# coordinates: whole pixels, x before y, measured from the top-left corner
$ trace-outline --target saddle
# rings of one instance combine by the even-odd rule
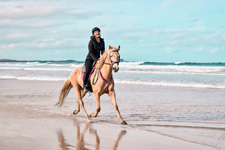
[[[94,67],[92,69],[90,74],[89,75],[87,84],[87,88],[89,92],[93,92],[90,79],[91,75],[92,75],[96,68],[95,67],[95,62],[93,65]],[[107,93],[109,85],[113,78],[113,77],[112,75],[109,81],[107,81],[105,80],[102,75],[100,71],[99,72],[100,76],[103,81],[107,86],[106,85],[105,93]],[[81,77],[83,80],[84,73],[86,72],[85,65],[83,65],[81,71]],[[97,83],[94,81],[96,79],[93,79],[92,85],[93,84]],[[96,82],[98,80],[98,76],[97,78]]]

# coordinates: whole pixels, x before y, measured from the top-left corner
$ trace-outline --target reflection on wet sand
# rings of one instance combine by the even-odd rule
[[[117,140],[116,139],[115,143],[113,147],[113,150],[116,150],[118,146],[119,142],[122,137],[122,136],[126,134],[126,130],[122,130],[119,134]]]
[[[62,130],[61,129],[57,132],[59,145],[61,149],[62,150],[68,150],[72,148],[72,149],[81,150],[88,150],[88,148],[85,148],[85,145],[91,145],[84,141],[84,136],[87,130],[89,129],[89,133],[95,136],[95,149],[98,150],[100,149],[100,138],[96,130],[91,127],[91,123],[86,123],[85,127],[82,132],[81,134],[80,129],[80,123],[78,121],[74,120],[74,123],[76,127],[77,131],[77,139],[76,146],[73,145],[68,143],[65,138]],[[124,135],[125,135],[127,131],[122,129],[114,143],[112,150],[116,150],[119,144],[119,142]]]
[[[58,139],[60,146],[61,150],[68,150],[70,146],[71,147],[75,147],[74,146],[67,144],[67,143],[62,132],[62,130],[59,130],[57,134],[58,134]]]

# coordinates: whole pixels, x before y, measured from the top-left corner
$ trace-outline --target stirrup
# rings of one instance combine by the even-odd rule
[[[86,94],[88,91],[87,85],[84,85],[83,89]]]

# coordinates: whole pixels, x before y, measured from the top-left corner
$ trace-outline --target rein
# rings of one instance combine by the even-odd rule
[[[101,78],[107,86],[105,90],[105,93],[107,93],[108,89],[110,83],[113,78],[111,75],[110,81],[106,81],[103,77],[101,73],[100,67],[99,69],[95,71],[95,73],[94,77],[92,81],[92,85],[95,85],[97,83],[99,74],[100,72],[100,76]],[[94,66],[93,70],[97,69],[96,68],[96,66]],[[95,78],[97,77],[97,79]],[[97,76],[96,75],[97,73]]]
[[[99,69],[95,71],[95,73],[94,77],[92,81],[92,84],[95,85],[97,83],[99,74],[100,72],[100,76],[101,78],[107,86],[105,90],[105,93],[107,93],[109,85],[113,78],[112,74],[111,77],[109,81],[106,81],[103,77],[101,73],[100,67]],[[120,61],[117,61],[115,62],[112,60],[111,59],[112,56],[110,55],[112,51],[113,52],[118,52],[118,50],[113,50],[109,52],[109,56],[110,58],[109,59],[111,63],[105,63],[104,61],[104,64],[111,65],[113,66],[116,62],[118,65]],[[96,68],[96,63],[95,65],[91,72],[93,72]]]
[[[94,72],[96,73],[95,74],[94,77],[92,81],[92,85],[95,85],[97,83],[99,74],[99,70],[98,70]],[[96,67],[96,65],[95,65],[93,69],[97,68]],[[98,74],[96,77],[97,72]],[[97,78],[97,79],[94,78],[98,77]],[[94,83],[94,81],[95,81],[95,82]]]

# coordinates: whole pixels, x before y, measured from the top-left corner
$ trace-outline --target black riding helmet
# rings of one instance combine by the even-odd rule
[[[94,34],[95,31],[99,31],[100,33],[100,29],[98,27],[94,27],[92,30],[92,34]]]

